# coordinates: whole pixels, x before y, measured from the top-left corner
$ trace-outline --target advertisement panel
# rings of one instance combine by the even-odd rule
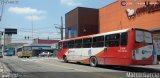
[[[144,43],[142,42],[148,43],[152,43],[152,34],[149,32],[138,30],[136,30],[136,42],[140,42]]]
[[[11,28],[5,28],[5,34],[17,34],[17,29]]]
[[[155,51],[158,53],[156,54],[160,56],[160,34],[153,34],[153,41],[155,49]]]

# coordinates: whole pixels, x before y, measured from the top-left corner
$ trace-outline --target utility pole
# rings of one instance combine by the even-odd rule
[[[61,40],[63,40],[63,17],[61,15]]]
[[[2,18],[4,9],[4,4],[3,2],[2,4],[1,13],[0,20],[1,22]],[[2,1],[4,2],[4,0]]]
[[[5,47],[5,30],[4,30],[3,34],[4,36],[4,40],[3,38],[4,44],[3,42],[3,47],[2,50],[3,48],[2,54],[4,57]],[[0,21],[2,21],[2,19],[4,8],[4,4],[3,2],[2,5],[1,12]],[[2,1],[4,2],[4,0]]]
[[[32,41],[33,39],[33,15],[31,16],[32,18],[31,22],[32,30]]]
[[[63,26],[63,17],[61,15],[61,25],[57,27],[58,26],[55,26],[55,28],[60,30],[61,36],[61,40],[63,40],[63,29],[65,29]],[[58,24],[53,24],[55,25],[57,25]]]

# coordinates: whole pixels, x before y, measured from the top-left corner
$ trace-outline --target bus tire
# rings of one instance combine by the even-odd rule
[[[63,56],[63,59],[65,63],[68,63],[68,61],[66,56]]]
[[[91,57],[90,60],[90,66],[95,67],[98,65],[98,61],[96,57]]]

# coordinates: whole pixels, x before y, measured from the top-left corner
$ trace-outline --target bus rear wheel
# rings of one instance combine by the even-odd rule
[[[28,55],[27,58],[30,58]]]
[[[91,57],[90,60],[90,66],[95,67],[98,65],[98,61],[96,57]]]
[[[63,56],[63,59],[66,64],[68,61],[66,56]]]

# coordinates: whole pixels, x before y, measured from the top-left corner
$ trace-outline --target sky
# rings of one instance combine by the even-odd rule
[[[61,17],[62,15],[63,19],[65,18],[65,13],[66,13],[77,7],[82,7],[97,8],[97,9],[102,7],[115,1],[116,0],[5,0],[6,1],[4,5],[3,14],[1,12],[0,14],[2,14],[2,18],[0,22],[0,31],[4,31],[4,28],[17,28],[18,32],[17,34],[12,36],[12,42],[24,42],[31,41],[32,39],[32,25],[33,27],[33,38],[48,39],[59,39],[60,37],[60,31],[54,27],[56,26],[60,26],[61,22]],[[0,13],[2,10],[2,2],[3,0],[0,0]],[[30,37],[30,39],[29,40],[25,40],[25,36]],[[64,21],[66,20],[62,20]]]

